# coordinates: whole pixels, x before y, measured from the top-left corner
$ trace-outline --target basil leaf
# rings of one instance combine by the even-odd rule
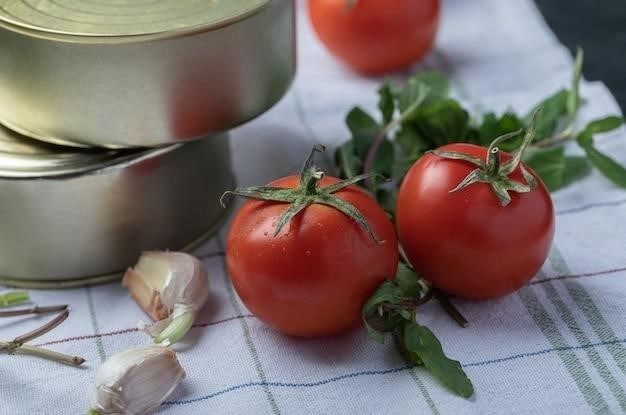
[[[626,169],[615,161],[599,151],[592,145],[588,145],[584,148],[587,154],[588,158],[600,172],[614,183],[622,188],[626,188]]]
[[[398,145],[404,154],[408,156],[411,155],[419,155],[428,149],[426,141],[422,138],[414,127],[408,123],[404,123],[395,136],[394,140]]]
[[[363,316],[363,321],[369,336],[374,340],[379,343],[384,344],[384,334],[380,331],[374,328],[370,325],[365,316]]]
[[[388,177],[391,175],[395,157],[393,144],[387,139],[384,139],[381,143],[372,168],[374,172],[380,173],[386,177]],[[385,179],[377,178],[376,177],[375,182],[378,181]]]
[[[563,183],[565,164],[564,148],[561,146],[549,148],[529,151],[524,155],[524,162],[534,170],[540,177],[548,189],[552,191],[559,189]]]
[[[416,272],[406,265],[400,261],[396,275],[395,281],[401,290],[402,296],[412,298],[417,298],[422,290],[421,286],[418,282],[418,276]]]
[[[461,141],[468,131],[469,125],[469,114],[461,106],[458,102],[452,99],[443,99],[421,107],[414,121],[414,125],[418,132],[428,143],[430,147],[435,148],[449,143]]]
[[[593,135],[597,133],[604,133],[615,129],[622,125],[624,118],[617,116],[610,116],[604,118],[592,121],[577,135],[576,139],[578,143],[585,151],[590,162],[607,178],[620,187],[626,188],[626,169],[608,156],[597,150],[594,146]]]
[[[396,203],[397,195],[397,190],[396,185],[392,184],[386,188],[378,187],[376,195],[376,199],[385,212],[389,215],[393,223],[395,212]],[[394,170],[397,164],[398,163],[394,163]]]
[[[436,71],[424,71],[413,75],[411,79],[418,83],[422,83],[429,88],[429,93],[424,102],[426,104],[434,101],[443,99],[448,97],[450,88],[449,81],[440,73]]]
[[[354,107],[348,114],[346,118],[346,123],[351,133],[354,144],[355,153],[361,160],[365,159],[371,145],[381,128],[373,118],[359,107]]]
[[[483,116],[481,124],[477,127],[478,135],[476,143],[480,145],[487,146],[496,138],[502,135],[519,130],[524,127],[522,121],[515,114],[507,112],[498,118],[494,113],[488,113]],[[521,135],[519,139],[503,142],[500,146],[501,149],[505,151],[509,151],[519,146],[521,139]]]
[[[367,316],[376,313],[380,305],[386,303],[394,303],[401,296],[401,292],[398,286],[392,280],[387,280],[382,283],[364,305],[362,310],[362,314]]]
[[[445,356],[441,344],[434,334],[426,327],[415,322],[411,322],[404,325],[404,344],[407,350],[411,355],[415,354],[424,364],[427,369],[445,386],[455,393],[463,397],[467,398],[473,395],[474,391],[473,385],[463,370],[460,363]]]
[[[381,312],[383,304],[394,304],[401,296],[401,292],[398,286],[392,280],[385,280],[378,288],[362,308],[362,319],[370,337],[380,343],[384,343],[384,336],[381,330],[386,331],[392,330],[402,321],[402,316],[395,313],[389,313],[385,311]],[[378,326],[375,329],[370,322],[374,323]]]
[[[394,164],[392,171],[392,178],[403,178],[415,162],[421,157],[422,153],[416,153],[418,154],[406,157],[397,158]],[[394,181],[399,182],[399,179]]]
[[[608,132],[620,127],[624,121],[623,117],[617,116],[609,116],[607,117],[591,121],[582,131],[578,133],[576,138],[579,144],[583,147],[593,143],[593,134]]]
[[[413,319],[412,314],[409,310],[404,309],[399,311],[399,315],[404,319],[410,321]]]
[[[563,173],[563,179],[561,187],[565,187],[569,185],[575,181],[579,180],[586,176],[591,170],[589,163],[585,157],[571,157],[567,156],[569,157],[565,157],[565,165]]]
[[[407,83],[398,100],[398,106],[401,112],[399,120],[400,123],[413,119],[419,112],[420,107],[430,94],[430,88],[423,83],[415,81],[414,79],[410,79]]]
[[[351,140],[346,142],[337,149],[335,155],[335,160],[336,164],[340,170],[340,176],[344,178],[350,179],[358,175],[362,171],[363,161],[356,156],[354,146],[354,142]]]
[[[392,120],[395,109],[395,103],[391,85],[390,81],[385,81],[381,86],[378,91],[379,97],[378,107],[382,113],[383,119],[383,124],[389,124]]]
[[[542,108],[542,110],[537,116],[535,123],[535,142],[545,139],[555,134],[560,119],[567,114],[567,103],[569,92],[563,89],[543,101],[534,107],[530,113],[526,115],[525,120],[524,120],[527,127],[530,123],[533,115],[538,108]]]
[[[578,47],[577,51],[574,64],[574,72],[572,82],[572,88],[568,94],[566,105],[567,114],[570,120],[574,120],[580,104],[579,86],[582,74],[582,69],[584,57],[583,49],[579,48]]]

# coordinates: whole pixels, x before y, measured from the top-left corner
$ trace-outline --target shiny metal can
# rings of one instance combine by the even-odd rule
[[[160,249],[187,250],[202,241],[220,226],[227,212],[219,203],[221,194],[234,186],[227,135],[221,134],[185,143],[171,145],[156,149],[134,149],[110,151],[71,148],[43,143],[21,136],[0,126],[0,230],[0,284],[45,287],[65,287],[106,281],[117,278],[124,269],[135,263],[141,251]]]
[[[41,140],[69,145],[89,145],[116,148],[138,146],[154,146],[202,137],[237,126],[265,111],[281,98],[288,88],[295,74],[295,33],[294,0],[169,0],[153,1],[122,0],[108,1],[78,0],[0,0],[0,122],[18,132]]]

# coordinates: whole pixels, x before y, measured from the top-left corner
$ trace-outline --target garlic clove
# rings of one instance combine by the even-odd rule
[[[138,305],[155,321],[163,320],[169,316],[169,311],[163,303],[158,289],[152,284],[150,279],[146,279],[138,272],[131,268],[126,271],[121,284],[128,288],[132,296]]]
[[[178,252],[152,252],[143,252],[136,266],[128,270],[124,277],[123,285],[128,288],[132,295],[143,310],[157,322],[149,326],[140,321],[139,328],[154,337],[156,342],[162,345],[170,345],[181,339],[190,329],[197,313],[207,301],[209,292],[207,271],[201,261],[189,254]]]
[[[92,399],[90,413],[101,414],[143,415],[149,413],[158,407],[173,391],[186,375],[178,360],[174,351],[168,348],[156,346],[127,349],[108,358],[99,369],[96,375],[96,388]]]

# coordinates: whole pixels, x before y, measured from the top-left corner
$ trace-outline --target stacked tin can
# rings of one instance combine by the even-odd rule
[[[146,249],[190,249],[216,230],[226,213],[218,201],[222,192],[233,187],[227,131],[266,111],[286,92],[295,73],[294,0],[43,0],[0,0],[0,142],[0,283],[21,286],[69,286],[113,280]]]

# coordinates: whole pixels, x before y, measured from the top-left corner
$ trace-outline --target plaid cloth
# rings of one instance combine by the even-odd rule
[[[246,310],[232,289],[224,269],[224,230],[196,252],[210,269],[211,298],[185,343],[176,348],[189,376],[162,407],[162,414],[209,414],[381,414],[597,414],[626,412],[626,223],[625,218],[626,194],[594,172],[589,178],[553,195],[557,212],[557,238],[550,257],[539,275],[518,293],[488,302],[453,301],[470,322],[470,328],[461,329],[433,303],[419,310],[419,319],[439,336],[447,353],[462,362],[476,388],[476,395],[468,401],[450,394],[421,368],[410,367],[402,360],[393,341],[380,345],[368,339],[364,329],[328,339],[306,340],[285,337],[266,327]],[[456,92],[477,114],[486,109],[527,111],[533,103],[569,83],[572,64],[570,55],[556,40],[531,1],[444,0],[443,20],[435,50],[414,69],[437,68],[451,78]],[[149,337],[133,328],[144,316],[119,283],[93,287],[60,291],[32,291],[35,302],[42,305],[69,303],[73,312],[67,322],[38,340],[40,345],[88,358],[85,368],[77,369],[25,356],[0,356],[0,414],[70,414],[85,413],[96,369],[107,356],[126,348],[149,343]],[[235,168],[241,185],[257,184],[296,171],[313,142],[321,142],[333,149],[348,136],[342,118],[355,102],[372,111],[376,108],[376,89],[380,80],[359,77],[343,68],[317,43],[306,19],[304,3],[299,6],[300,69],[293,89],[272,111],[232,133]],[[580,123],[620,111],[602,83],[584,83],[581,91],[587,102],[581,111]],[[48,320],[48,316],[0,320],[0,338],[8,339]],[[625,130],[601,137],[599,146],[626,165]]]

